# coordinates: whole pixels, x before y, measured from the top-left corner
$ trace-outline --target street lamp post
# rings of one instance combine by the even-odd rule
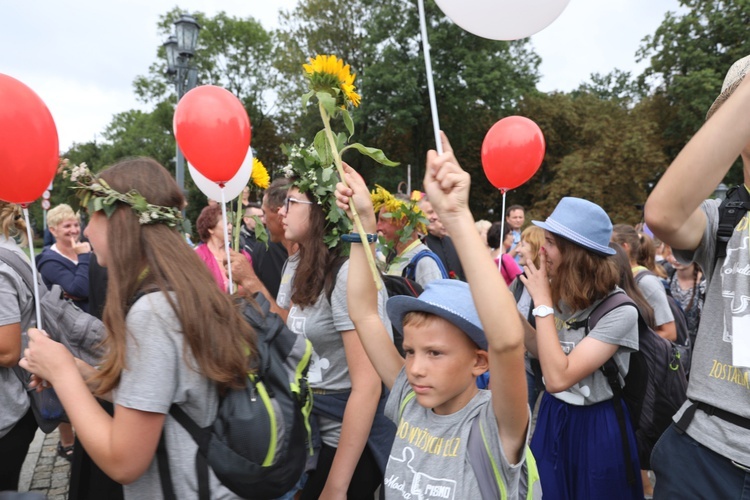
[[[714,192],[714,197],[717,199],[724,200],[726,197],[727,192],[729,188],[722,182],[717,187]]]
[[[175,35],[171,35],[163,45],[166,51],[167,65],[167,75],[171,77],[175,85],[178,103],[184,94],[196,86],[197,80],[197,68],[191,66],[191,60],[194,55],[199,31],[201,27],[193,16],[184,13],[175,23]],[[181,191],[185,193],[184,180],[184,157],[178,145],[176,145],[176,181]]]

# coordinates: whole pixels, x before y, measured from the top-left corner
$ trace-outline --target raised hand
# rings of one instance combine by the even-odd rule
[[[351,219],[352,215],[349,205],[351,199],[361,219],[366,231],[374,231],[375,225],[375,217],[369,190],[363,178],[351,167],[347,164],[343,163],[347,188],[342,181],[337,183],[335,193],[337,206],[346,212]]]
[[[529,293],[535,305],[547,305],[554,307],[552,300],[551,290],[547,274],[546,263],[546,254],[543,247],[539,253],[540,265],[538,269],[531,260],[527,260],[524,270],[524,274],[519,277]]]
[[[91,247],[90,243],[78,241],[76,237],[71,237],[71,246],[75,253],[78,255],[91,252]]]
[[[441,131],[441,138],[444,153],[439,155],[434,149],[427,152],[426,170],[424,181],[424,187],[430,202],[444,224],[449,222],[451,218],[468,210],[468,202],[470,186],[470,175],[462,169],[456,158],[446,135]]]

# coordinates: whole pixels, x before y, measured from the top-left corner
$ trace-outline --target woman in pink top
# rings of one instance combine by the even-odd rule
[[[230,259],[226,256],[224,238],[226,233],[231,234],[232,224],[228,223],[225,229],[222,217],[220,204],[206,206],[202,211],[196,222],[198,234],[202,243],[196,247],[195,251],[206,264],[219,288],[228,291],[228,275],[225,263]],[[252,265],[252,257],[243,249],[242,253]]]

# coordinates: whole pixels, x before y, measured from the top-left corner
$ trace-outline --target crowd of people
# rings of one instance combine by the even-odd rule
[[[256,364],[256,334],[238,310],[232,291],[250,301],[261,293],[294,334],[307,337],[314,350],[307,377],[312,392],[311,445],[316,452],[284,498],[374,498],[379,489],[383,498],[647,498],[750,498],[746,485],[750,479],[750,343],[746,334],[750,227],[746,213],[721,242],[721,200],[706,200],[739,155],[743,161],[746,191],[750,181],[750,127],[744,114],[750,105],[750,82],[744,82],[750,57],[734,64],[706,122],[665,173],[645,204],[645,225],[614,224],[601,206],[584,199],[565,196],[544,220],[527,221],[523,206],[509,206],[503,222],[475,221],[469,208],[470,180],[443,134],[442,153],[428,151],[422,192],[403,197],[369,185],[348,164],[338,184],[301,182],[297,171],[273,181],[257,205],[243,197],[240,248],[227,251],[224,243],[232,229],[216,204],[205,207],[196,222],[200,244],[193,249],[177,229],[186,200],[165,168],[149,158],[126,159],[90,177],[80,176],[76,185],[89,220],[82,234],[79,217],[67,204],[48,211],[47,222],[53,241],[35,261],[45,286],[56,286],[84,313],[102,317],[106,330],[103,358],[93,367],[35,328],[34,294],[17,272],[0,257],[0,491],[16,489],[22,464],[37,427],[27,391],[54,388],[71,422],[61,429],[58,453],[74,462],[70,498],[197,498],[196,442],[168,413],[176,404],[203,428],[213,422],[224,391],[243,386]],[[620,384],[630,371],[631,354],[639,350],[639,320],[668,341],[678,342],[678,322],[672,300],[686,320],[692,362],[686,401],[652,451],[649,473],[639,458],[632,408],[617,396],[602,366],[613,363]],[[26,228],[18,205],[0,201],[0,250],[22,257]],[[588,317],[608,298],[624,292],[636,306],[610,309],[589,329]],[[383,280],[389,275],[414,280],[422,294],[390,296]],[[341,236],[332,209],[355,219],[364,231]],[[208,480],[211,498],[237,498],[211,471]],[[171,494],[160,475],[157,447],[170,455]],[[381,257],[381,277],[374,279],[367,253]],[[263,224],[270,241],[258,241],[256,224]],[[19,369],[33,373],[30,387],[24,387]]]

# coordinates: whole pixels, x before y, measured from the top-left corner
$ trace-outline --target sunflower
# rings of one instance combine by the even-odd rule
[[[350,66],[333,55],[318,55],[314,58],[310,58],[310,64],[304,64],[303,67],[310,84],[311,89],[316,92],[321,91],[326,91],[336,98],[338,106],[345,107],[348,102],[358,108],[361,98],[355,91],[354,81],[357,76],[350,71]]]
[[[254,184],[258,187],[262,189],[268,188],[270,182],[270,178],[267,170],[261,161],[260,162],[257,158],[253,158],[251,177]]]

